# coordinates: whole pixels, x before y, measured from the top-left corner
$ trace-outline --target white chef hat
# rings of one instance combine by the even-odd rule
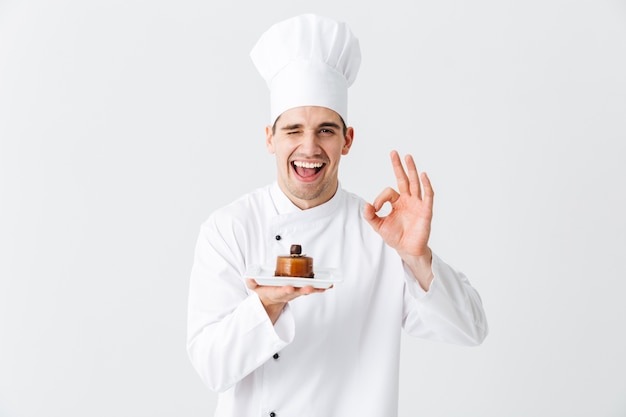
[[[312,14],[305,14],[274,24],[262,35],[250,53],[251,58],[257,69],[266,82],[270,91],[270,116],[272,125],[283,112],[294,107],[307,106],[322,106],[336,111],[347,124],[347,91],[356,78],[361,62],[359,42],[345,23]]]

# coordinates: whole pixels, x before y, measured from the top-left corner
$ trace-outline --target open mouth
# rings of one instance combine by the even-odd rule
[[[324,167],[326,163],[317,162],[293,161],[292,161],[291,165],[295,171],[298,176],[307,179],[311,179],[315,177]]]

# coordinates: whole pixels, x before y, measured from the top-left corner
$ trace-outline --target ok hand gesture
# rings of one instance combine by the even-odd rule
[[[430,265],[432,254],[428,244],[430,234],[433,211],[433,201],[434,193],[428,176],[424,173],[419,175],[411,154],[404,156],[408,174],[404,169],[397,151],[392,151],[390,156],[398,187],[398,192],[389,186],[377,196],[373,203],[365,205],[364,217],[373,228],[389,246],[395,249],[413,272],[423,288],[428,289],[432,276]],[[391,204],[391,211],[387,216],[381,217],[376,214],[387,201]]]

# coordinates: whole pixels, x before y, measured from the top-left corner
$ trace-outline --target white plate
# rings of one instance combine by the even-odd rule
[[[274,276],[274,267],[260,266],[253,265],[248,268],[245,274],[245,278],[253,278],[259,285],[270,286],[281,286],[290,285],[296,287],[312,286],[315,288],[328,288],[332,285],[342,281],[336,270],[324,268],[314,268],[314,278],[296,277],[280,277]]]

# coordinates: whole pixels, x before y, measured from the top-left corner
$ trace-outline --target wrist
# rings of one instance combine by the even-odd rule
[[[422,255],[404,255],[400,254],[401,257],[423,289],[427,291],[434,277],[432,270],[432,252],[428,246]]]
[[[274,325],[281,313],[287,303],[285,302],[272,302],[266,299],[260,298],[260,300],[268,316]]]

